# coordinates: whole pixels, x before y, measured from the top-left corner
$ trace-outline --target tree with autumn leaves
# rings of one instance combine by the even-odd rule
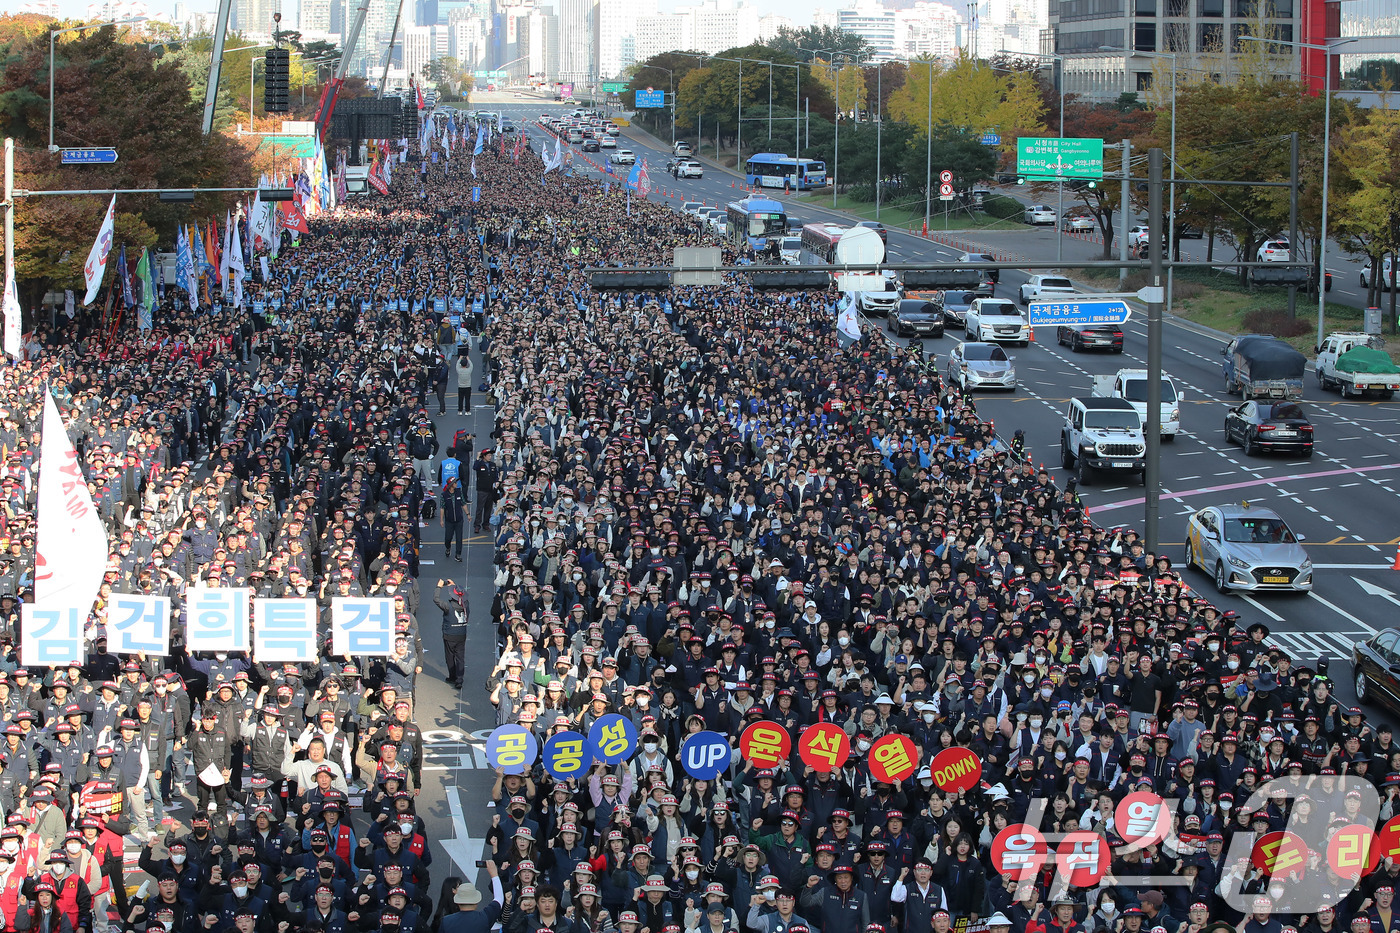
[[[60,147],[112,147],[118,149],[119,161],[110,165],[62,166],[58,154],[48,152],[48,29],[71,24],[9,16],[0,20],[0,43],[4,64],[0,77],[0,133],[16,141],[16,187],[31,190],[245,187],[256,182],[249,146],[229,136],[202,133],[203,100],[193,98],[187,75],[175,62],[159,62],[145,44],[125,41],[115,26],[59,35],[55,55],[55,144]],[[35,307],[47,290],[82,286],[84,263],[111,196],[110,195],[18,197],[15,216],[16,272],[24,307]],[[221,217],[237,198],[232,193],[197,196],[193,203],[164,203],[154,195],[118,195],[109,279],[114,274],[117,249],[124,244],[130,257],[142,247],[173,243],[177,225],[196,218]]]

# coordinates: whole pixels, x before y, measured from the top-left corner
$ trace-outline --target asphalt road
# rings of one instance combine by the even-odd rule
[[[1390,570],[1400,544],[1400,402],[1344,401],[1308,380],[1304,404],[1317,428],[1317,451],[1311,460],[1245,456],[1241,448],[1223,444],[1222,422],[1230,399],[1223,394],[1219,352],[1224,343],[1217,335],[1179,321],[1167,321],[1163,364],[1183,392],[1183,435],[1162,447],[1161,549],[1179,563],[1183,558],[1185,515],[1207,505],[1246,499],[1275,508],[1305,540],[1316,567],[1316,590],[1308,595],[1220,596],[1202,571],[1188,571],[1187,581],[1223,607],[1238,610],[1244,622],[1265,621],[1276,640],[1306,665],[1329,656],[1343,703],[1354,699],[1347,660],[1353,642],[1389,624],[1400,601],[1400,573]],[[427,743],[425,785],[419,806],[438,845],[434,856],[456,859],[458,868],[434,865],[434,879],[453,873],[474,877],[478,846],[495,813],[486,804],[493,779],[480,738],[495,725],[482,685],[495,659],[488,619],[493,592],[490,541],[483,536],[469,541],[465,565],[443,560],[439,530],[424,528],[424,566],[419,622],[429,649],[420,681],[418,715]],[[1069,477],[1059,464],[1059,427],[1068,398],[1089,394],[1093,376],[1146,365],[1146,326],[1138,319],[1126,325],[1123,355],[1077,354],[1044,340],[1013,351],[1021,386],[1016,393],[978,396],[979,411],[1005,436],[1023,427],[1032,458],[1050,468],[1061,485]],[[443,684],[438,612],[431,602],[437,576],[465,579],[476,621],[468,645],[468,673],[461,697]],[[676,181],[663,172],[667,150],[625,131],[622,144],[648,160],[654,197],[677,206],[685,199],[722,205],[741,193],[727,174],[710,169],[704,178]],[[1114,483],[1109,477],[1080,490],[1096,522],[1142,528],[1144,487]],[[1028,231],[991,243],[955,234],[952,240],[1014,258],[1055,259],[1054,231]],[[893,230],[890,240],[892,258],[902,261],[953,259],[962,249]],[[537,149],[546,134],[528,120],[560,105],[534,102],[491,105],[529,130]],[[450,415],[437,419],[440,439],[470,424],[483,442],[490,430],[490,410],[480,405],[471,419]],[[1002,271],[998,295],[1012,298],[1027,274],[1009,267]],[[849,222],[850,217],[805,204],[793,211],[805,219]],[[1094,258],[1099,246],[1066,238],[1065,259]],[[924,341],[941,366],[959,337]],[[596,171],[579,160],[579,170]]]

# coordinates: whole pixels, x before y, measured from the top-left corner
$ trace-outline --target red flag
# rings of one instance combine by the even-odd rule
[[[420,111],[424,109],[425,103],[423,95],[420,86],[415,85],[417,108]]]
[[[386,195],[389,193],[389,189],[382,176],[382,170],[379,162],[377,160],[372,166],[367,177],[368,182],[381,194]]]
[[[304,215],[300,207],[294,206],[285,212],[283,222],[286,229],[294,230],[303,234],[309,234],[309,228]]]

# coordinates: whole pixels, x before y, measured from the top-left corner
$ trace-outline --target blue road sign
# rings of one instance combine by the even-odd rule
[[[117,149],[111,148],[72,148],[61,150],[61,164],[108,164],[115,163],[118,159]]]
[[[1033,302],[1029,304],[1029,322],[1031,326],[1123,324],[1130,318],[1130,308],[1124,301],[1118,300],[1096,301]]]
[[[1001,139],[1000,134],[989,132],[983,134],[979,140],[981,144],[989,146],[996,146],[1001,144]]]
[[[665,91],[661,90],[652,90],[639,90],[636,92],[635,105],[636,109],[653,108],[661,108],[665,106]]]

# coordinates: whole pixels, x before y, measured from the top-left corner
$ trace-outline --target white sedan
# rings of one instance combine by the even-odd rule
[[[616,139],[611,136],[604,135],[599,138],[599,143],[601,148],[616,149],[617,145]]]
[[[635,164],[636,158],[634,151],[623,149],[618,149],[611,155],[611,161],[615,164]]]

